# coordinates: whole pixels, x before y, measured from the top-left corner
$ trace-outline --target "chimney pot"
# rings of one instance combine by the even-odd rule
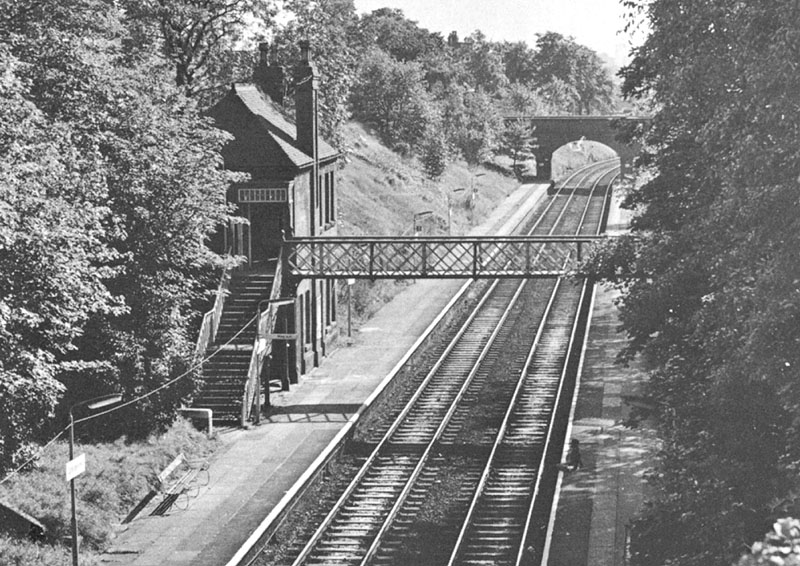
[[[283,68],[277,64],[271,54],[270,44],[266,42],[259,43],[259,61],[256,66],[253,73],[253,82],[277,104],[282,105],[284,93],[284,75]],[[269,59],[273,59],[272,64]]]
[[[309,63],[310,59],[310,43],[308,39],[303,39],[298,42],[300,49],[300,59],[301,63],[305,63],[305,64]]]
[[[297,138],[298,147],[308,155],[315,156],[317,151],[317,108],[318,100],[317,96],[318,82],[318,76],[314,64],[310,62],[309,57],[310,44],[308,40],[301,40],[298,44],[301,51],[300,60],[294,71],[295,87],[295,119],[297,130]]]
[[[270,44],[267,42],[260,42],[259,45],[259,51],[260,53],[259,57],[259,61],[261,65],[268,65],[270,61],[269,62],[269,58]]]

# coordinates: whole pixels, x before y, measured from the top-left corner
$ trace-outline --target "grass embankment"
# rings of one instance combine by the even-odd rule
[[[413,214],[426,211],[432,212],[421,224],[425,234],[447,235],[448,195],[452,206],[452,235],[462,235],[494,209],[517,185],[514,179],[481,168],[469,169],[464,163],[450,165],[440,181],[432,182],[425,177],[417,160],[401,157],[384,147],[363,126],[352,124],[347,127],[346,137],[350,147],[345,168],[339,172],[338,210],[340,235],[411,235]],[[153,486],[155,476],[181,451],[190,457],[209,456],[218,444],[180,420],[167,434],[144,442],[80,445],[75,454],[86,453],[87,471],[76,480],[78,501],[78,522],[82,538],[81,563],[90,565],[98,563],[97,552],[109,544],[123,519],[146,495]],[[64,478],[64,466],[69,457],[66,441],[59,441],[45,451],[32,470],[26,471],[0,486],[0,499],[40,520],[48,528],[48,543],[40,543],[0,536],[0,565],[48,566],[67,565],[71,560],[69,547],[63,541],[69,534],[69,490]],[[353,288],[353,314],[356,328],[410,282],[360,281]],[[473,186],[475,190],[474,206],[469,205]]]
[[[113,537],[122,520],[147,494],[154,485],[156,475],[181,452],[190,458],[208,457],[217,445],[217,441],[209,439],[184,420],[178,420],[166,434],[140,442],[129,443],[122,439],[112,443],[76,444],[75,455],[86,453],[86,471],[76,479],[77,514],[80,535],[82,539],[81,562],[91,565],[94,552],[103,548]],[[70,533],[70,506],[69,485],[65,480],[65,464],[68,459],[68,442],[58,441],[44,452],[34,468],[16,476],[0,486],[0,499],[38,519],[47,527],[47,543],[39,544],[7,537],[0,538],[0,565],[52,566],[71,563],[70,547],[61,544]],[[94,426],[103,426],[99,419]],[[75,430],[80,432],[80,424]]]

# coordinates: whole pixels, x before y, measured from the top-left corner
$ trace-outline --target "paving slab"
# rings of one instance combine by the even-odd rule
[[[174,508],[164,516],[140,515],[120,532],[113,546],[100,559],[105,563],[132,566],[219,566],[227,563],[348,422],[414,344],[463,284],[464,280],[418,280],[398,295],[361,328],[352,346],[338,348],[288,392],[273,395],[271,402],[280,409],[250,430],[230,429],[220,431],[224,446],[213,456],[209,469],[210,481],[185,509]],[[471,231],[470,235],[503,234],[533,208],[546,192],[547,185],[523,185],[511,194],[482,225]]]

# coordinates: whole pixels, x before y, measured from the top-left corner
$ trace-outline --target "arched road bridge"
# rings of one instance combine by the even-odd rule
[[[622,140],[622,134],[632,128],[639,127],[649,122],[650,118],[621,116],[549,116],[526,118],[530,123],[537,146],[535,150],[537,169],[536,178],[546,181],[551,179],[552,169],[552,155],[558,149],[568,143],[584,139],[588,141],[596,141],[608,146],[617,153],[621,161],[622,174],[624,174],[641,148],[637,144],[631,144]],[[506,122],[523,118],[509,116],[505,118]]]

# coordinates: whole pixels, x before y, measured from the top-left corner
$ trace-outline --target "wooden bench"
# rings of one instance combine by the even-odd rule
[[[186,509],[189,503],[189,499],[198,496],[201,487],[208,485],[210,478],[208,470],[209,462],[204,459],[189,459],[181,452],[157,477],[157,492],[163,495],[162,499],[150,515],[164,515],[174,505],[181,509]],[[182,468],[176,477],[170,479],[178,468]]]

